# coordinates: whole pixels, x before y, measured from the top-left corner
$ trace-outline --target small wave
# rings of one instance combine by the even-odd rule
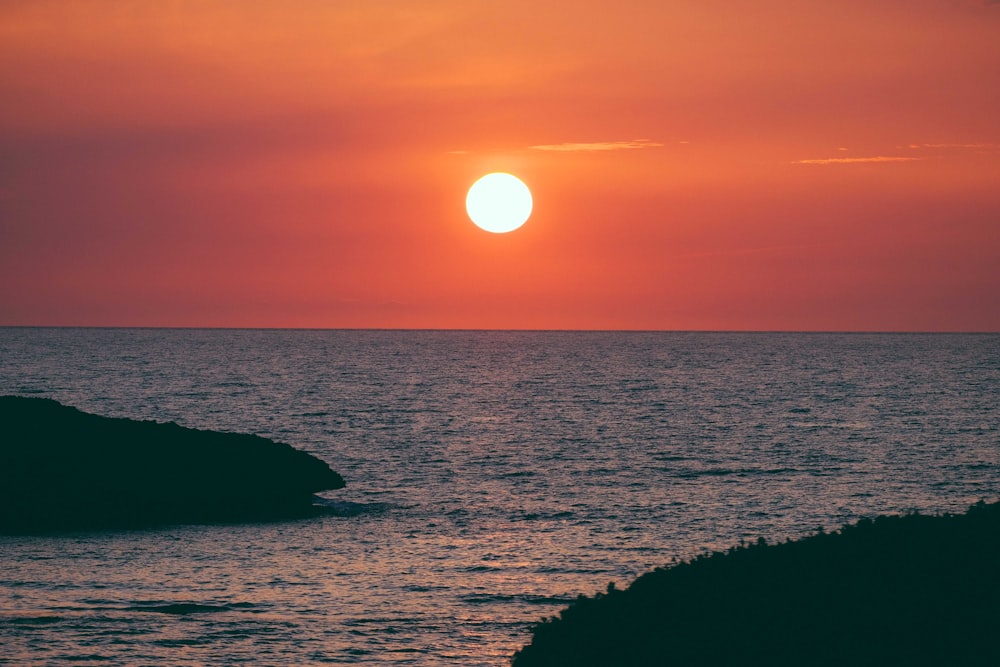
[[[408,585],[401,588],[404,590],[409,592],[422,593],[426,593],[444,590],[447,588],[443,586],[413,585]]]
[[[236,603],[219,605],[198,603],[138,603],[128,607],[127,611],[137,611],[178,615],[183,615],[201,613],[216,613],[251,609],[256,606],[251,603]]]
[[[707,476],[728,476],[738,474],[738,470],[723,468],[709,468],[711,469],[694,470],[676,471],[676,477],[683,479],[688,479]],[[667,469],[668,472],[674,472],[673,470]]]
[[[327,499],[317,495],[313,500],[314,506],[321,508],[330,514],[343,517],[349,517],[367,514],[380,514],[393,507],[390,503],[376,502],[367,503]]]
[[[577,597],[559,596],[553,596],[526,594],[515,595],[493,594],[469,594],[458,597],[460,600],[468,604],[524,603],[542,605],[564,605],[575,601]]]
[[[348,627],[363,626],[378,626],[381,630],[381,626],[390,626],[394,627],[402,625],[408,625],[422,622],[422,619],[415,617],[402,616],[398,617],[362,617],[343,620],[343,625]]]
[[[105,663],[112,659],[111,656],[107,655],[94,653],[95,654],[85,654],[60,656],[60,659],[67,662],[79,662],[83,663],[90,662],[94,662]]]
[[[511,516],[511,521],[517,521],[560,520],[573,518],[576,515],[570,511],[559,511],[561,512],[547,513],[542,513],[530,512]]]
[[[654,455],[652,459],[663,462],[667,462],[682,461],[693,460],[693,457],[681,455],[669,454],[663,454],[659,455]]]
[[[852,422],[818,422],[814,421],[808,422],[803,421],[799,422],[793,422],[789,423],[789,427],[813,430],[826,429],[850,429],[861,430],[869,428],[870,424],[863,422],[856,421]]]
[[[564,565],[559,566],[545,566],[537,568],[537,572],[544,574],[556,574],[563,575],[567,574],[586,575],[599,575],[603,576],[609,574],[614,574],[615,570],[604,568],[569,567]]]
[[[498,566],[478,565],[473,566],[469,566],[460,570],[461,571],[469,573],[477,573],[484,572],[499,571],[503,569],[502,567]]]
[[[423,648],[405,647],[398,648],[387,648],[384,650],[388,653],[422,654],[425,654],[429,652],[428,649]]]
[[[673,473],[675,477],[683,479],[690,479],[702,477],[718,477],[731,476],[744,477],[762,475],[778,475],[799,473],[796,468],[783,468],[712,468],[697,470],[679,470],[672,468],[662,468],[663,472]]]
[[[5,619],[5,622],[15,625],[49,625],[61,622],[65,620],[63,617],[51,615],[45,615],[41,616],[36,616]]]
[[[177,638],[173,639],[158,639],[151,641],[154,645],[167,648],[181,648],[195,646],[202,646],[208,644],[209,640],[205,639],[185,638]]]

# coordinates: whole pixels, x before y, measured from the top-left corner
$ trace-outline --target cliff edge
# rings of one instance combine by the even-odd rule
[[[532,641],[514,656],[513,667],[724,665],[1000,665],[1000,643],[995,632],[1000,625],[1000,504],[978,503],[965,514],[936,516],[914,514],[862,520],[832,533],[822,533],[771,546],[762,541],[661,568],[640,577],[627,588],[580,598],[557,616],[535,626]]]
[[[313,493],[344,487],[344,480],[320,458],[259,436],[196,430],[168,423],[109,418],[89,414],[49,399],[0,396],[0,533],[28,533],[61,530],[144,527],[174,523],[204,523],[273,520],[306,516],[313,512]]]

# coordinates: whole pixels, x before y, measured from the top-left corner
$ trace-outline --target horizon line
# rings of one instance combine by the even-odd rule
[[[74,329],[119,330],[236,331],[294,331],[421,332],[498,332],[521,333],[705,333],[718,334],[722,333],[741,334],[844,334],[943,335],[955,334],[968,335],[1000,335],[1000,330],[937,330],[827,329],[679,329],[611,328],[486,328],[464,327],[302,327],[256,326],[108,325],[14,325],[0,324],[0,329]]]

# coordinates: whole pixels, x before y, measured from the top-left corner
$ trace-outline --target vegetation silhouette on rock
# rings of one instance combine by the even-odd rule
[[[557,616],[534,626],[532,641],[514,656],[513,667],[728,665],[1000,665],[1000,503],[978,503],[965,514],[937,516],[915,514],[865,519],[832,533],[820,533],[795,541],[768,546],[764,541],[700,557],[644,574],[627,588],[580,598]]]
[[[307,516],[314,512],[313,493],[344,487],[344,480],[320,458],[259,436],[196,430],[169,423],[108,418],[82,412],[49,399],[0,396],[0,533],[26,533],[62,530],[145,527],[170,523],[202,523],[274,520]]]

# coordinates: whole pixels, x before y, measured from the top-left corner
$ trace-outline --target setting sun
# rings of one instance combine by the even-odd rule
[[[510,174],[497,172],[485,175],[474,183],[468,192],[466,200],[466,207],[469,217],[479,227],[492,233],[504,233],[512,231],[522,226],[531,214],[533,202],[530,190],[521,180]]]

